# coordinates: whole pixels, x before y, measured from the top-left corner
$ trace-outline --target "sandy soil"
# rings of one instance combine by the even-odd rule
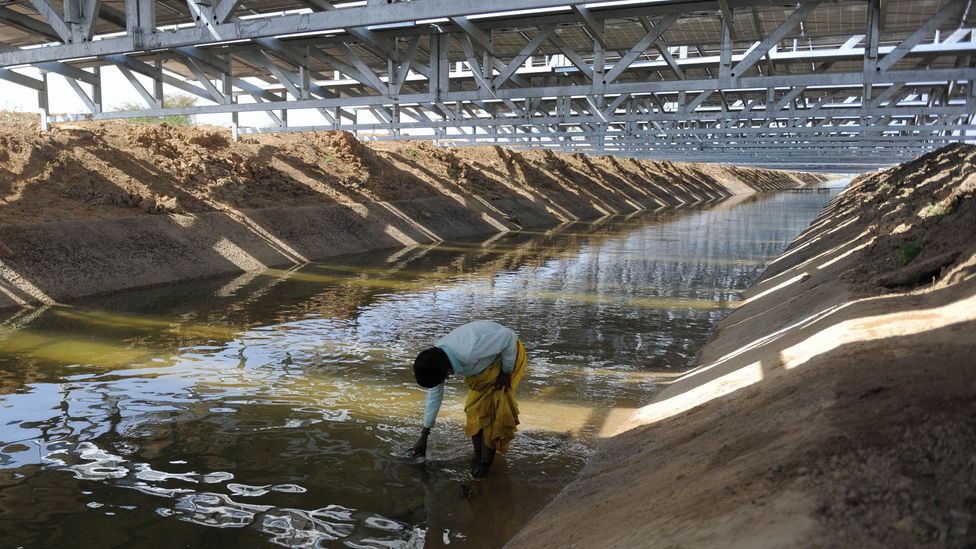
[[[442,149],[423,142],[363,144],[344,132],[264,135],[232,143],[225,128],[95,123],[56,125],[49,133],[41,133],[33,116],[0,113],[0,308],[63,302],[77,297],[271,267],[285,267],[341,255],[391,247],[410,246],[668,206],[715,203],[738,194],[794,187],[822,180],[821,176],[692,164],[650,162],[536,152],[515,152],[496,147]]]
[[[569,195],[601,205],[600,193],[613,186],[635,196],[648,192],[659,195],[662,203],[673,204],[697,199],[695,188],[711,188],[738,193],[781,188],[818,180],[817,176],[666,162],[650,162],[536,152],[518,153],[495,147],[444,149],[422,142],[362,144],[345,132],[263,135],[232,143],[227,129],[208,127],[181,128],[162,125],[134,125],[118,122],[55,125],[49,133],[41,133],[33,115],[0,114],[0,225],[169,213],[190,213],[324,203],[348,204],[411,199],[447,195],[475,195],[489,200],[502,197]]]
[[[952,146],[899,167],[856,180],[769,269],[700,354],[699,368],[675,381],[607,438],[578,481],[568,487],[510,543],[510,547],[973,547],[976,543],[976,226],[976,147]]]

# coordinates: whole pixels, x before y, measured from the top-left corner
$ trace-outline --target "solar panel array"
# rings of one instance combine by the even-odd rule
[[[267,103],[266,110],[314,109],[325,118],[318,124],[298,128],[277,115],[274,126],[243,131],[292,131],[304,129],[348,129],[369,138],[430,138],[458,143],[490,142],[631,155],[682,156],[715,150],[711,157],[720,162],[746,147],[781,151],[784,145],[803,152],[802,161],[815,161],[824,149],[797,130],[784,141],[785,127],[827,127],[816,138],[861,138],[865,150],[880,150],[886,163],[950,142],[967,139],[974,120],[973,59],[976,48],[972,0],[847,0],[814,2],[724,1],[699,0],[634,2],[608,6],[581,2],[503,1],[457,13],[460,3],[431,0],[344,3],[207,0],[196,4],[171,0],[151,2],[152,25],[139,27],[131,13],[147,0],[102,0],[83,44],[73,43],[65,31],[77,32],[61,0],[15,0],[0,3],[0,66],[8,78],[28,84],[15,60],[48,68],[78,82],[82,94],[89,85],[92,111],[51,120],[111,118],[93,101],[98,78],[71,71],[120,67],[200,96],[204,104],[189,113],[255,111],[254,103]],[[394,10],[404,16],[393,24],[329,26],[330,18],[355,13],[363,20],[389,21]],[[148,115],[166,111],[145,89]],[[142,47],[125,47],[126,31],[146,41]],[[513,13],[483,11],[535,6],[543,9]],[[276,25],[306,32],[262,33]],[[366,110],[375,121],[367,135],[363,129]],[[217,20],[219,1],[228,7],[225,20]],[[651,134],[660,146],[637,146]],[[842,152],[854,158],[859,150],[856,142]],[[81,12],[90,0],[69,0]],[[716,131],[749,127],[749,132]],[[756,133],[766,126],[771,136]]]

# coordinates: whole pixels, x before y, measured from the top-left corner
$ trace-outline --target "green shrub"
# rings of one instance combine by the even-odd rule
[[[174,126],[189,126],[194,124],[193,119],[191,115],[170,115],[172,116],[149,117],[141,117],[126,119],[128,123],[137,124],[166,124]],[[163,100],[163,104],[164,108],[176,108],[191,107],[196,105],[197,101],[195,97],[184,95],[166,95]],[[119,111],[141,111],[147,108],[144,104],[140,103],[127,102],[120,105]]]
[[[899,253],[899,261],[900,265],[905,266],[915,259],[923,249],[923,245],[918,243],[906,243],[901,246]]]

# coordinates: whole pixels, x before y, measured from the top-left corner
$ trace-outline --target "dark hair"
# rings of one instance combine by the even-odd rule
[[[447,376],[450,366],[450,362],[446,353],[441,349],[437,347],[431,347],[420,352],[414,362],[414,372],[417,383],[424,388],[432,388],[443,383]]]

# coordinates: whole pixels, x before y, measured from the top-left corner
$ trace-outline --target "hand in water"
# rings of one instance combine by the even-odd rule
[[[416,458],[417,457],[423,457],[426,455],[427,445],[427,437],[421,436],[412,448],[411,451],[411,456]]]

